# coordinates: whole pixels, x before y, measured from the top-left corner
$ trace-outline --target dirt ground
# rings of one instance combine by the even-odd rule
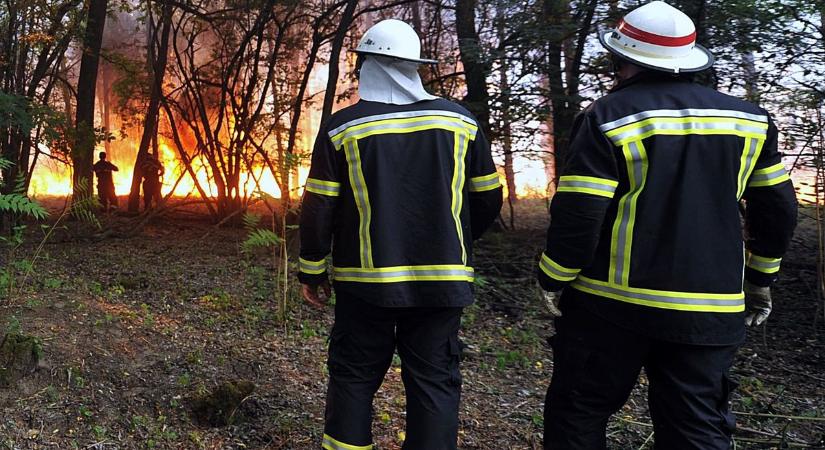
[[[60,232],[45,246],[44,256],[19,294],[0,303],[0,325],[38,337],[44,355],[38,371],[9,388],[0,389],[0,448],[17,449],[161,449],[318,449],[323,423],[326,345],[333,310],[319,311],[301,305],[293,290],[287,320],[279,321],[273,261],[265,250],[243,253],[244,229],[214,227],[191,214],[154,220],[138,235],[128,238],[82,239]],[[490,234],[477,244],[478,302],[464,313],[462,339],[467,345],[462,366],[464,382],[460,422],[460,449],[536,449],[541,447],[542,404],[553,366],[547,338],[553,334],[552,323],[533,298],[533,264],[543,245],[546,210],[540,201],[526,201],[517,206],[517,230]],[[822,306],[815,296],[815,236],[810,211],[802,211],[800,228],[775,291],[775,309],[766,329],[752,330],[732,372],[740,384],[732,405],[738,416],[737,448],[825,448],[825,329]],[[375,401],[374,435],[378,449],[399,449],[403,438],[405,402],[397,357]],[[226,381],[249,381],[256,388],[231,415],[233,424],[214,428],[195,422],[192,400]],[[639,387],[608,428],[612,449],[652,448],[651,428],[645,400],[644,375]],[[38,241],[31,237],[17,256],[32,252]],[[104,227],[125,219],[114,217],[103,219]],[[16,264],[4,251],[0,264]]]

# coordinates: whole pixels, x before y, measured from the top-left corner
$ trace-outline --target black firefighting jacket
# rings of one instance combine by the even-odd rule
[[[299,279],[304,284],[316,284],[327,278],[327,257],[332,249],[332,274],[336,289],[380,306],[465,306],[472,303],[472,242],[488,228],[499,213],[502,202],[502,189],[488,143],[473,116],[460,106],[443,98],[402,106],[363,101],[337,112],[322,127],[317,137],[303,199],[300,229],[301,240]]]
[[[797,205],[794,190],[777,149],[777,130],[765,109],[671,75],[646,72],[618,86],[612,93],[594,102],[577,117],[571,137],[571,145],[551,206],[551,220],[545,250],[539,263],[538,279],[546,290],[558,290],[569,285],[562,305],[585,308],[619,325],[663,339],[696,344],[732,344],[744,338],[743,312],[744,308],[743,277],[755,285],[767,286],[773,283],[796,224]],[[743,239],[739,205],[745,199],[747,240]]]

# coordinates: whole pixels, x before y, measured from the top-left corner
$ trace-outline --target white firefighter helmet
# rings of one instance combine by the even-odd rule
[[[599,38],[604,47],[613,53],[638,65],[657,70],[674,73],[702,71],[710,67],[714,61],[713,55],[704,47],[696,43],[696,29],[694,23],[686,14],[662,1],[653,1],[630,12],[621,20],[616,28],[599,33]]]
[[[436,64],[437,60],[422,59],[420,54],[421,46],[420,38],[411,26],[402,21],[394,19],[387,19],[376,24],[367,30],[354,51],[359,54],[380,55],[419,63]]]

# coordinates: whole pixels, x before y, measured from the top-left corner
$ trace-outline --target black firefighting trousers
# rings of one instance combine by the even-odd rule
[[[407,404],[406,437],[403,448],[407,450],[448,450],[456,448],[461,381],[459,366],[460,350],[458,336],[462,307],[430,308],[388,308],[375,306],[358,299],[338,294],[335,310],[335,322],[331,333],[328,364],[330,378],[327,397],[324,448],[334,450],[360,448],[368,449],[372,443],[371,427],[373,398],[391,364],[396,348],[401,360],[401,376],[405,387]]]
[[[606,448],[606,427],[610,416],[618,411],[627,401],[643,367],[649,381],[648,403],[654,427],[655,448],[662,450],[694,449],[699,450],[730,449],[735,420],[729,409],[729,396],[735,385],[728,376],[738,345],[722,346],[705,346],[678,344],[656,340],[628,331],[579,308],[564,310],[564,315],[556,320],[557,333],[551,340],[554,353],[554,370],[545,405],[544,426],[545,449],[576,449],[599,450]]]

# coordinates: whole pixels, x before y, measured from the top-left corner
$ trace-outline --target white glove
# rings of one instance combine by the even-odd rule
[[[745,322],[746,326],[757,326],[762,324],[768,317],[772,310],[772,302],[770,288],[764,287],[756,286],[746,281],[744,285],[745,300],[746,306],[746,313]]]
[[[540,300],[544,305],[550,315],[554,317],[559,317],[563,315],[559,308],[559,303],[561,296],[562,291],[558,291],[554,292],[546,291],[539,285],[537,284],[538,291]]]

